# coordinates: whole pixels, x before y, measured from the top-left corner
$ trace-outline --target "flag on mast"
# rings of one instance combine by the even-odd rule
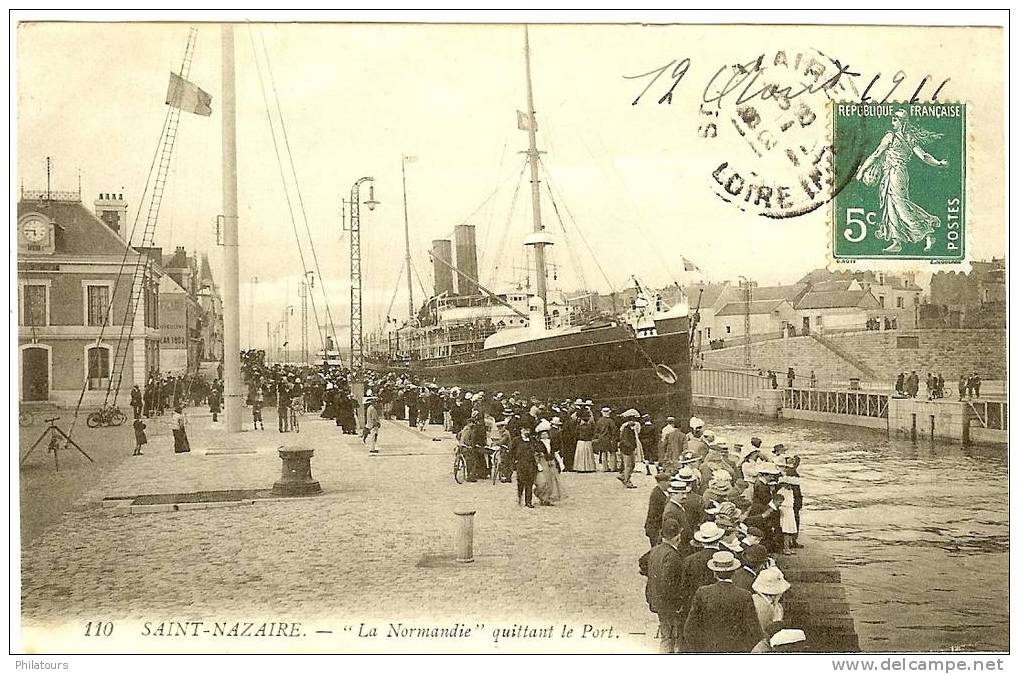
[[[517,109],[517,122],[519,130],[529,130],[533,127],[536,132],[538,129],[537,125],[532,115],[521,111]]]
[[[192,83],[171,72],[166,98],[166,104],[197,115],[211,116],[211,96]]]

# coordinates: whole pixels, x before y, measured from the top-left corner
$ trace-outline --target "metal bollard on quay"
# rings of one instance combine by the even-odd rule
[[[474,561],[473,548],[473,520],[476,510],[457,510],[453,512],[458,516],[458,525],[455,538],[456,554],[456,561],[463,563],[469,563]]]
[[[313,479],[311,471],[311,459],[315,450],[297,446],[283,446],[278,449],[279,456],[283,463],[281,479],[274,483],[272,491],[273,496],[301,496],[321,493],[322,489],[318,481]]]

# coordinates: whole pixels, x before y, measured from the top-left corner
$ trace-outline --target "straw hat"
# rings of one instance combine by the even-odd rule
[[[806,637],[804,631],[800,629],[784,628],[779,630],[773,635],[769,641],[770,647],[775,648],[781,646],[789,645],[805,641]]]
[[[708,514],[713,516],[718,514],[719,510],[719,505],[716,501],[712,500],[705,500],[703,506],[704,512]]]
[[[708,560],[707,565],[710,570],[718,572],[732,571],[740,568],[741,564],[739,560],[729,551],[720,551],[713,554],[710,560]]]
[[[752,587],[755,592],[767,595],[780,595],[787,591],[791,586],[785,579],[781,570],[777,567],[770,567],[761,571],[754,581]]]
[[[671,480],[668,491],[672,494],[684,493],[690,490],[690,483],[680,480]]]
[[[675,479],[685,482],[693,482],[697,481],[698,477],[694,470],[688,466],[685,466],[675,473]]]
[[[680,460],[680,464],[683,465],[691,464],[700,461],[700,456],[695,453],[691,451],[687,451],[682,454]]]
[[[535,429],[535,432],[538,433],[550,431],[552,427],[548,420],[543,420],[539,423],[538,423]]]
[[[635,409],[631,408],[623,412],[621,416],[625,418],[640,418],[641,416],[640,412]]]
[[[689,423],[691,429],[704,428],[704,421],[697,417],[691,417]]]
[[[694,540],[703,543],[711,543],[719,540],[724,536],[725,532],[713,522],[703,522],[693,536]]]

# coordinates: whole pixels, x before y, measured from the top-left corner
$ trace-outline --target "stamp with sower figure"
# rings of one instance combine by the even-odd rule
[[[964,104],[938,103],[886,103],[882,104],[836,103],[833,107],[833,166],[835,183],[844,187],[835,193],[832,203],[832,249],[835,260],[870,259],[906,259],[939,262],[962,262],[965,256],[966,168],[966,108]]]

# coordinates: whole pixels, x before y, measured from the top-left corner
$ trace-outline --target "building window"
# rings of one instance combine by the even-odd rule
[[[885,296],[882,295],[878,297],[879,304],[883,309],[885,306]]]
[[[904,302],[902,297],[901,296],[896,298],[896,307],[899,308],[904,308]]]
[[[23,288],[22,303],[22,317],[21,325],[30,326],[48,326],[48,315],[47,286],[40,284],[25,284]]]
[[[99,390],[107,387],[109,383],[110,371],[110,357],[109,348],[102,346],[94,346],[89,348],[87,352],[88,372],[88,386],[89,390]]]
[[[727,325],[726,326],[726,334],[731,334],[731,326]]]
[[[102,326],[106,320],[106,316],[110,303],[110,287],[107,285],[88,285],[86,288],[86,326]]]
[[[705,338],[709,340],[710,340],[711,335],[710,331],[710,327],[706,328],[705,329]]]

